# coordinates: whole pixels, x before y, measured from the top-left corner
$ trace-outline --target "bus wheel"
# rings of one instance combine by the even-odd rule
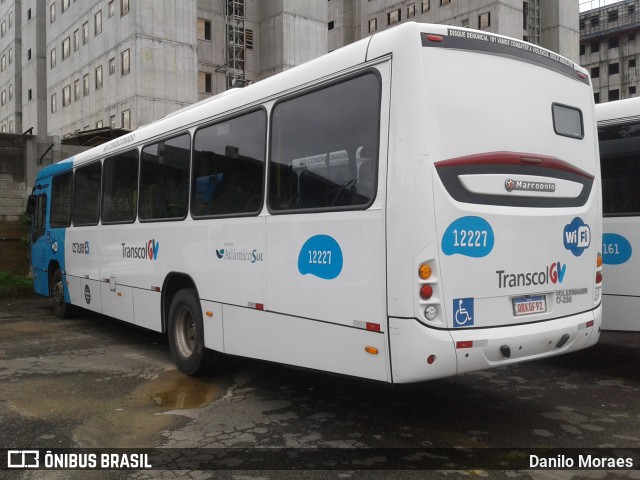
[[[205,348],[204,343],[204,332],[201,307],[195,290],[189,288],[178,291],[173,298],[169,311],[168,326],[168,338],[173,359],[179,371],[187,375],[195,375],[207,372],[216,364],[221,354]]]
[[[64,298],[64,294],[63,277],[60,269],[58,267],[52,277],[50,288],[50,295],[52,302],[54,313],[58,318],[69,318],[73,312],[73,306],[67,303]]]

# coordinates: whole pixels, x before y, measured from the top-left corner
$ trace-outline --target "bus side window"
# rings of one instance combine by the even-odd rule
[[[105,159],[104,163],[102,211],[102,223],[131,223],[135,221],[136,217],[138,177],[138,154],[136,149]]]
[[[43,194],[37,196],[37,201],[35,210],[35,214],[33,220],[33,225],[32,244],[45,233],[46,213],[47,196]]]
[[[52,180],[50,219],[50,226],[53,228],[67,227],[71,225],[72,196],[73,184],[73,174],[71,171],[55,176]]]
[[[227,215],[245,215],[258,214],[262,207],[266,130],[266,113],[262,110],[258,110],[199,129],[195,135],[192,198],[191,212],[194,218]]]
[[[73,222],[74,226],[86,226],[97,225],[99,217],[102,165],[99,161],[88,165],[77,168],[74,177],[73,200]]]
[[[277,103],[273,109],[272,118],[271,148],[268,204],[272,211],[303,210],[328,211],[338,209],[365,209],[373,201],[376,180],[380,109],[380,79],[376,73],[368,72]],[[290,182],[287,176],[292,170],[298,177],[296,197],[294,202],[287,186]],[[360,155],[366,150],[371,153],[365,158]]]

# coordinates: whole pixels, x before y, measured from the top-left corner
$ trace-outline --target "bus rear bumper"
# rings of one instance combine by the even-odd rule
[[[595,344],[599,338],[602,321],[602,307],[600,304],[596,309],[569,317],[514,327],[456,331],[451,332],[455,347],[458,366],[457,373],[463,373],[525,361],[540,359],[584,349]]]
[[[389,318],[390,332],[390,348],[393,382],[398,383],[417,382],[506,365],[549,357],[583,349],[593,345],[598,341],[602,322],[602,306],[600,305],[594,310],[563,318],[536,323],[506,327],[459,330],[440,330],[429,328],[415,320]]]

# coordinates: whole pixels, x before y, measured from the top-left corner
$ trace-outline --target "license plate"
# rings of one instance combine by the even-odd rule
[[[513,305],[514,316],[520,316],[540,313],[544,313],[547,311],[546,298],[543,294],[539,296],[533,296],[514,298],[512,299]]]

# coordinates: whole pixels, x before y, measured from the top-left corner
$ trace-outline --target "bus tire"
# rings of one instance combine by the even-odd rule
[[[201,374],[211,370],[220,357],[221,353],[205,348],[202,312],[196,291],[192,288],[185,288],[177,292],[171,302],[168,321],[168,338],[172,357],[179,371],[190,376]]]
[[[51,278],[50,291],[50,296],[52,303],[54,314],[59,318],[63,319],[72,317],[73,311],[73,306],[65,301],[64,294],[63,276],[60,269],[58,267]]]

